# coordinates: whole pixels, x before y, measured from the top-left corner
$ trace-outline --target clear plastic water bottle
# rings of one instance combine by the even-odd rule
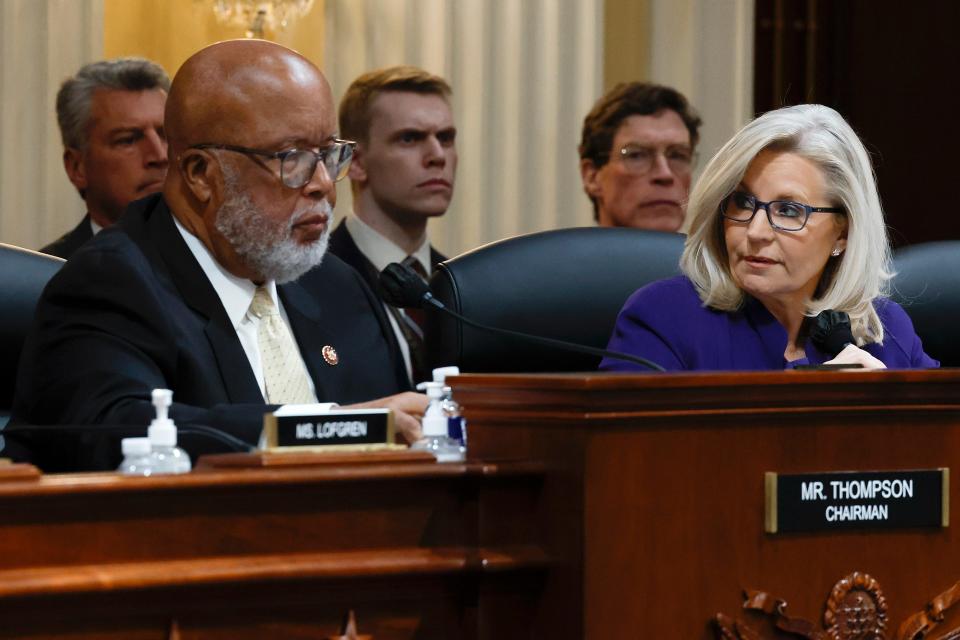
[[[465,455],[467,443],[466,421],[463,417],[461,411],[461,407],[457,401],[452,397],[452,389],[448,386],[444,386],[444,396],[441,402],[441,406],[444,414],[447,420],[447,429],[449,437],[457,441]]]
[[[117,470],[120,474],[135,476],[150,476],[155,474],[150,439],[145,437],[136,437],[134,438],[126,438],[121,441],[121,445],[124,458]]]
[[[425,390],[430,400],[422,422],[423,437],[412,445],[412,449],[429,451],[435,456],[438,462],[455,462],[464,460],[465,455],[459,441],[452,438],[448,435],[448,421],[441,406],[444,384],[440,382],[426,382],[418,385],[418,389]]]
[[[462,415],[462,409],[460,405],[452,396],[452,388],[445,385],[446,377],[459,375],[459,369],[456,365],[432,369],[433,380],[444,384],[441,405],[442,410],[447,419],[448,431],[448,436],[458,441],[465,455],[467,443],[466,422]]]
[[[177,446],[177,430],[175,424],[168,416],[168,410],[172,402],[172,391],[165,389],[155,389],[152,393],[152,400],[157,413],[148,430],[148,437],[151,444],[151,456],[154,467],[154,474],[177,474],[190,472],[192,466],[188,454]]]

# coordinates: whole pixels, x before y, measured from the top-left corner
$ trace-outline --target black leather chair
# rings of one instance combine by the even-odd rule
[[[634,291],[649,282],[679,274],[678,264],[685,237],[678,234],[627,229],[591,228],[565,229],[536,233],[494,242],[442,263],[431,278],[431,293],[448,307],[473,321],[491,326],[603,348],[607,343],[621,307]],[[430,366],[458,364],[463,372],[521,372],[586,371],[595,370],[601,358],[546,347],[474,329],[433,309],[427,313],[426,348]]]
[[[894,263],[897,273],[893,281],[892,298],[903,306],[910,317],[927,353],[940,361],[942,366],[956,367],[960,365],[960,262],[960,241],[944,241],[908,246],[895,252]]]
[[[18,360],[23,342],[33,320],[36,305],[42,291],[50,279],[60,268],[65,260],[17,247],[0,243],[0,271],[3,275],[3,282],[0,286],[0,427],[7,422],[12,404]]]

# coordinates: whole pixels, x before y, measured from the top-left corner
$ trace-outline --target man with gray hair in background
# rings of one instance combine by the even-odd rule
[[[154,62],[140,58],[119,58],[91,63],[81,68],[76,75],[64,81],[57,95],[56,105],[58,122],[64,147],[63,162],[68,177],[86,203],[88,213],[75,228],[40,251],[66,259],[102,228],[110,226],[120,218],[129,203],[160,190],[167,170],[167,143],[163,126],[164,110],[170,81],[163,69]]]

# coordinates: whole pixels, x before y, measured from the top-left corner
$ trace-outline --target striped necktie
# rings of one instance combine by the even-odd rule
[[[250,307],[250,312],[259,319],[258,328],[258,340],[266,392],[266,401],[272,404],[315,403],[317,399],[310,387],[309,379],[301,360],[298,348],[289,329],[281,316],[267,288],[261,285],[257,289]]]

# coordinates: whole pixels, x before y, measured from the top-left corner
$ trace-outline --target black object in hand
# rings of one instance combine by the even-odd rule
[[[833,310],[824,310],[814,319],[810,334],[811,339],[817,348],[833,357],[840,353],[848,344],[855,344],[851,328],[850,320],[847,313]]]

